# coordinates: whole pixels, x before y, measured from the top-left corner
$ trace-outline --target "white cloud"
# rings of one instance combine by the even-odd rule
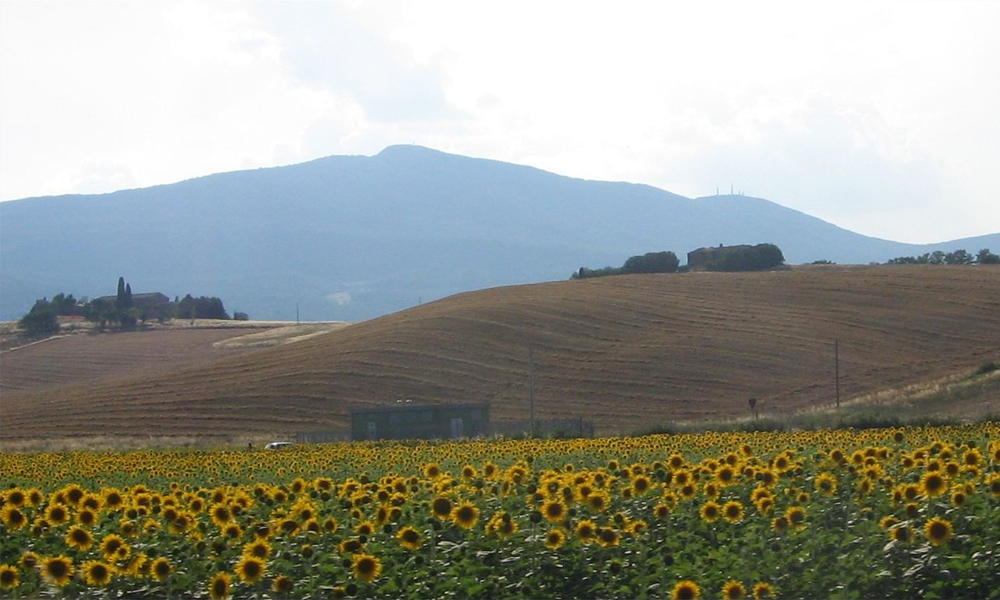
[[[337,292],[326,296],[326,299],[331,301],[335,303],[339,306],[345,306],[350,304],[352,300],[351,294],[346,292]]]

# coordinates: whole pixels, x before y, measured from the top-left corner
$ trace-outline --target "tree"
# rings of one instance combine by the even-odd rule
[[[126,308],[125,304],[126,286],[124,278],[120,276],[118,282],[117,289],[116,302],[115,304],[116,308],[120,310]]]
[[[679,265],[679,260],[673,252],[666,251],[662,252],[653,252],[638,256],[633,256],[626,260],[621,270],[624,273],[669,273],[676,272]]]
[[[980,264],[1000,264],[1000,256],[994,254],[988,249],[981,249],[977,254],[976,261]]]
[[[124,308],[128,309],[133,308],[133,303],[132,292],[130,284],[126,284],[125,292],[124,299],[125,297],[124,304]]]
[[[46,299],[36,301],[33,307],[19,322],[20,327],[30,336],[35,336],[50,335],[59,332],[59,325],[57,313]]]

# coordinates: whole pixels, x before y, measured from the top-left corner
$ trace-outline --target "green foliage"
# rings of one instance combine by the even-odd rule
[[[974,256],[962,248],[949,253],[938,251],[917,256],[904,256],[891,259],[885,263],[890,265],[901,264],[959,265],[982,264],[1000,264],[1000,256],[991,253],[989,249],[982,249]]]
[[[195,298],[188,294],[175,305],[173,313],[176,318],[222,319],[229,320],[230,318],[225,310],[221,299],[214,297],[203,297]]]
[[[980,366],[975,373],[976,376],[988,374],[998,370],[1000,370],[1000,364],[998,364],[994,361],[987,361]]]
[[[238,312],[234,312],[233,319],[233,320],[240,321],[248,321],[249,317],[247,313],[236,311]]]
[[[661,252],[653,252],[629,257],[625,262],[622,267],[616,268],[610,266],[599,269],[591,269],[582,267],[571,275],[571,279],[579,279],[626,274],[655,273],[672,273],[678,271],[679,261],[676,255],[670,251]]]
[[[997,254],[993,254],[989,249],[981,249],[977,255],[976,261],[980,264],[1000,264],[1000,258]]]
[[[774,268],[784,263],[783,253],[775,244],[765,243],[752,246],[739,246],[717,249],[706,267],[711,271],[719,271],[734,272],[764,270]]]
[[[58,315],[47,300],[43,299],[37,301],[29,313],[24,316],[19,322],[20,327],[24,330],[26,334],[33,337],[50,335],[59,332]]]

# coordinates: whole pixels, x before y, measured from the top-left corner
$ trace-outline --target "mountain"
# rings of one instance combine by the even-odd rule
[[[280,435],[309,430],[346,431],[351,409],[390,405],[403,398],[419,402],[489,402],[494,422],[529,418],[529,347],[532,353],[537,416],[542,419],[582,417],[593,421],[599,434],[634,431],[679,421],[719,420],[748,415],[748,398],[757,398],[762,415],[779,418],[792,412],[833,405],[836,399],[834,339],[839,341],[840,392],[844,400],[950,376],[965,378],[978,366],[1000,359],[996,333],[1000,330],[1000,266],[923,266],[804,266],[775,272],[631,275],[494,288],[460,294],[284,346],[239,352],[224,358],[203,348],[200,363],[95,377],[89,367],[146,347],[178,357],[177,346],[196,347],[179,332],[150,331],[102,336],[70,336],[18,350],[14,358],[4,357],[4,376],[15,383],[4,391],[0,414],[5,440],[105,436]],[[36,377],[66,356],[65,370],[75,364],[86,376],[65,377],[55,386]],[[949,402],[936,400],[937,408],[946,409]]]
[[[734,195],[690,199],[645,185],[574,179],[523,166],[448,154],[416,146],[392,146],[375,156],[335,156],[291,166],[217,174],[172,184],[105,194],[30,198],[0,204],[0,320],[21,317],[36,299],[63,292],[94,297],[113,293],[119,276],[125,276],[134,291],[219,296],[229,311],[242,311],[257,319],[291,319],[298,312],[304,320],[363,320],[463,291],[509,284],[565,279],[579,267],[619,266],[629,255],[671,249],[684,261],[687,251],[707,245],[770,242],[780,246],[791,264],[823,259],[844,263],[864,263],[936,250],[1000,248],[1000,234],[925,246],[903,244],[862,236],[762,199]]]

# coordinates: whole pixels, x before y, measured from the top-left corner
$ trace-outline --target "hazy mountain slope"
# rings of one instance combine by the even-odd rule
[[[930,249],[864,237],[761,199],[726,196],[692,200],[647,186],[566,178],[529,167],[451,155],[415,146],[393,146],[372,157],[335,156],[291,166],[211,175],[174,184],[102,195],[34,198],[0,203],[0,319],[18,318],[38,298],[62,292],[93,296],[113,294],[118,276],[126,276],[135,291],[220,296],[230,311],[239,310],[264,319],[294,318],[297,303],[303,319],[362,320],[458,292],[506,284],[563,279],[580,266],[620,265],[629,255],[656,250],[674,250],[683,260],[690,249],[713,244],[774,242],[792,263],[823,259],[865,263]],[[967,247],[971,251],[1000,243],[999,234]]]
[[[841,389],[845,398],[970,370],[989,360],[998,360],[1000,267],[804,267],[768,273],[703,273],[624,276],[498,288],[461,294],[284,347],[267,349],[181,371],[100,384],[4,394],[0,415],[6,439],[102,435],[216,435],[253,432],[267,434],[319,429],[346,430],[348,412],[353,407],[390,404],[401,397],[430,402],[490,401],[494,420],[525,419],[528,413],[528,347],[532,346],[536,363],[536,404],[540,418],[582,416],[595,421],[599,432],[632,431],[682,419],[724,418],[746,414],[748,397],[757,397],[766,416],[834,403],[833,340],[839,338]]]

